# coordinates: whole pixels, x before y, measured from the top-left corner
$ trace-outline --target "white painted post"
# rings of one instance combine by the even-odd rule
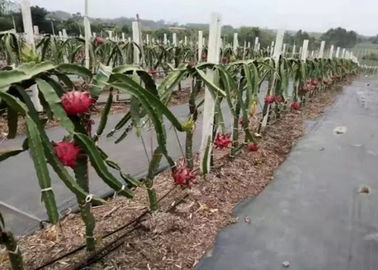
[[[256,52],[257,52],[259,48],[257,47],[259,47],[258,43],[259,45],[259,37],[255,37],[254,50]]]
[[[128,37],[128,42],[131,43],[132,39],[131,41],[131,37]]]
[[[125,34],[126,33],[122,33],[122,41],[125,42],[126,41]]]
[[[325,41],[321,41],[320,49],[319,51],[318,58],[322,59],[324,56]]]
[[[139,27],[139,25],[137,21],[133,21],[132,24],[132,32],[134,45],[133,49],[133,53],[134,59],[133,57],[133,62],[135,65],[139,65],[140,61],[139,56],[139,51],[137,46],[141,45],[140,44]]]
[[[35,44],[33,30],[31,13],[30,6],[30,1],[28,0],[23,0],[21,4],[22,17],[23,21],[24,31],[25,31],[26,43],[33,49],[35,49]]]
[[[65,42],[68,38],[68,37],[66,29],[64,29],[62,30],[63,34],[63,39]]]
[[[292,52],[292,57],[295,57],[296,51],[296,45],[294,42]]]
[[[39,29],[38,25],[34,25],[33,27],[34,35],[37,36],[39,35]]]
[[[177,34],[175,33],[173,33],[172,38],[172,42],[174,47],[177,47]]]
[[[167,35],[168,34],[164,33],[164,45],[167,45],[168,44]]]
[[[329,59],[333,60],[331,59],[333,59],[334,45],[331,45],[329,53]]]
[[[90,44],[91,30],[88,13],[88,0],[85,0],[85,10],[84,21],[85,39],[85,65],[89,70],[90,64],[89,45]]]
[[[146,44],[149,45],[149,34],[146,34]]]
[[[308,55],[308,48],[309,40],[304,40],[303,43],[301,55],[301,60],[305,63],[307,59]]]
[[[109,40],[113,40],[113,31],[109,30],[106,32],[108,32],[108,36]]]
[[[203,31],[198,31],[198,63],[201,62],[202,62],[202,58],[203,42]]]
[[[187,46],[188,44],[188,39],[186,35],[184,38],[184,45]]]
[[[247,48],[249,48],[250,50],[251,46],[251,42],[248,42],[247,44]]]
[[[152,44],[155,45],[156,44],[155,39],[156,38],[152,38]]]
[[[32,18],[31,16],[30,1],[28,0],[23,0],[21,3],[21,8],[23,24],[26,38],[26,43],[31,49],[35,51],[35,44],[33,30]],[[42,112],[43,108],[40,102],[38,95],[38,89],[36,85],[34,85],[30,88],[30,92],[29,95],[32,102],[35,108],[38,112]]]
[[[233,46],[233,50],[234,54],[237,54],[237,51],[239,46],[238,37],[238,33],[234,33]]]
[[[141,64],[143,68],[145,62],[144,45],[142,37],[142,26],[141,21],[139,15],[140,14],[136,14],[137,22],[138,26],[139,38],[139,44],[141,59]]]
[[[340,51],[340,47],[337,47],[336,52],[336,56],[334,57],[339,58]]]
[[[314,56],[314,50],[312,50],[311,53],[311,58],[315,57]]]
[[[345,54],[346,50],[345,48],[342,49],[341,58],[345,58]]]
[[[270,55],[273,56],[274,51],[275,43],[276,42],[272,41],[270,49]]]
[[[272,56],[275,62],[276,70],[280,69],[279,68],[279,60],[282,52],[283,40],[285,31],[281,29],[277,31],[276,39],[274,48],[273,49],[273,54]],[[268,120],[269,113],[271,104],[268,104],[267,110],[266,113],[263,118],[261,125],[262,128],[266,127]],[[272,84],[272,88],[274,87],[275,87],[275,82]],[[271,90],[272,91],[273,89],[271,89]]]
[[[210,147],[210,151],[206,157],[206,150],[208,146],[209,142],[212,142],[212,137],[214,120],[215,108],[215,102],[208,88],[205,88],[205,96],[203,118],[202,138],[201,143],[200,151],[201,165],[202,163],[201,169],[204,174],[207,174],[210,170],[211,144]],[[208,62],[216,64],[220,63],[219,62],[220,49],[221,31],[221,19],[220,15],[216,14],[212,14],[210,27],[209,34],[208,57]],[[214,71],[208,69],[207,74],[208,78],[212,81],[214,80]],[[204,158],[208,157],[205,163]]]
[[[287,44],[285,44],[287,43],[283,44],[283,46],[282,53],[284,57],[286,53],[286,50]]]
[[[276,68],[278,68],[279,59],[281,55],[282,51],[283,41],[285,31],[283,30],[279,30],[277,33],[276,39],[273,56],[274,60],[276,64]]]
[[[243,50],[243,59],[244,61],[245,57],[247,45],[246,41],[244,41]]]
[[[61,40],[63,40],[63,36],[62,31],[59,31],[58,33],[60,41]]]

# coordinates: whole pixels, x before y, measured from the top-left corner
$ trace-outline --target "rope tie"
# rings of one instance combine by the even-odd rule
[[[41,189],[41,193],[42,192],[52,191],[52,187],[48,187],[48,188]]]
[[[94,196],[93,194],[88,194],[85,199],[86,204],[91,202]]]
[[[119,193],[125,190],[126,186],[125,188],[125,185],[122,185],[121,189],[116,193]]]

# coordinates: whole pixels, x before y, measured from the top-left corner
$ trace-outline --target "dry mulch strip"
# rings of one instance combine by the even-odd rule
[[[274,173],[285,159],[298,139],[305,134],[305,121],[320,116],[335,99],[337,91],[327,91],[319,94],[299,112],[289,112],[263,132],[259,152],[243,152],[233,160],[228,159],[228,150],[216,150],[215,155],[215,170],[204,179],[197,175],[197,182],[189,190],[175,186],[169,172],[162,173],[156,178],[155,187],[160,198],[169,190],[174,189],[161,203],[161,211],[152,215],[145,215],[134,230],[132,225],[118,234],[99,242],[99,248],[126,231],[130,231],[117,248],[101,260],[90,266],[91,269],[193,269],[202,257],[214,244],[216,235],[219,229],[237,222],[248,222],[248,219],[238,220],[232,217],[232,211],[241,200],[257,196],[269,183],[273,178]],[[60,226],[54,226],[20,239],[19,244],[24,256],[28,269],[34,269],[55,258],[83,244],[85,238],[84,227],[79,214],[70,214],[61,222]],[[104,235],[135,219],[148,208],[148,199],[144,188],[138,188],[135,193],[135,199],[131,200],[119,197],[108,201],[106,205],[92,209],[97,221],[96,236]],[[47,269],[75,269],[89,256],[83,251],[52,265]],[[7,265],[5,255],[0,258],[0,270]],[[174,202],[180,202],[172,208]]]

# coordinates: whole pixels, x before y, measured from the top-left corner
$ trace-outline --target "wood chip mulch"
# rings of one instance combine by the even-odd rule
[[[338,91],[332,90],[318,94],[300,112],[289,112],[262,133],[262,138],[259,144],[260,149],[256,152],[243,152],[233,160],[229,159],[227,150],[215,150],[215,169],[204,179],[197,175],[197,181],[189,190],[175,186],[169,173],[165,172],[157,176],[155,184],[159,197],[166,195],[160,203],[160,211],[153,214],[147,213],[137,222],[107,238],[100,237],[135,219],[148,209],[148,200],[145,188],[140,188],[135,191],[135,199],[131,200],[119,197],[108,201],[106,205],[94,208],[93,211],[97,221],[96,234],[98,238],[98,250],[115,240],[111,247],[112,251],[99,260],[99,254],[91,254],[81,251],[43,269],[84,269],[116,269],[193,269],[204,255],[213,247],[217,233],[221,228],[237,222],[248,222],[248,220],[237,220],[232,215],[234,207],[242,200],[257,196],[272,180],[275,172],[286,158],[299,138],[305,134],[306,121],[320,116],[328,106],[333,103]],[[79,214],[70,214],[57,226],[53,226],[20,239],[19,243],[28,269],[35,269],[45,263],[82,245],[85,238],[84,227]],[[0,258],[0,269],[8,268],[5,253]],[[95,259],[88,267],[86,263],[88,258]]]

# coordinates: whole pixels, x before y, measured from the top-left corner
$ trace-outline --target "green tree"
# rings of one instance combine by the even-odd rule
[[[329,44],[333,44],[333,45],[345,48],[351,48],[355,46],[357,42],[357,33],[353,31],[348,31],[343,28],[339,27],[337,28],[328,30],[326,33],[321,36],[321,39],[326,41]]]
[[[39,32],[42,33],[52,33],[51,22],[47,20],[46,15],[47,17],[48,12],[47,10],[38,6],[33,6],[32,5],[31,10],[33,25],[37,25],[39,28]]]

